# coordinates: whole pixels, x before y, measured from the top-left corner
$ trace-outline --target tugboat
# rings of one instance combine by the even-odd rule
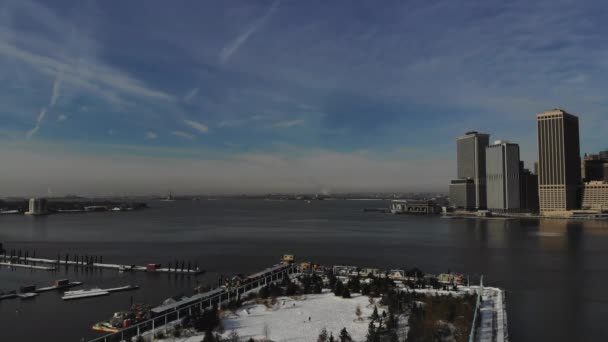
[[[93,325],[92,329],[98,331],[114,333],[128,327],[146,320],[150,319],[150,306],[143,304],[133,304],[129,311],[123,311],[115,312],[110,320],[108,321],[99,322]]]

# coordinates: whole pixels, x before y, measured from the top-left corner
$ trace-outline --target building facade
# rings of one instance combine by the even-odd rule
[[[426,215],[437,214],[441,213],[441,208],[435,201],[431,200],[395,200],[391,202],[391,213],[398,214],[422,214]]]
[[[525,168],[523,161],[520,161],[520,206],[522,211],[534,213],[538,212],[539,208],[538,187],[538,176],[529,170]]]
[[[43,198],[31,198],[29,201],[29,205],[28,209],[29,209],[26,213],[26,214],[31,215],[42,215],[47,214],[47,200]]]
[[[539,154],[539,201],[541,214],[546,212],[557,211],[567,211],[577,209],[579,205],[581,178],[581,167],[579,137],[579,118],[560,109],[556,109],[551,111],[543,113],[537,115],[538,142]]]
[[[487,196],[487,206],[488,210],[496,212],[516,212],[520,211],[520,154],[518,145],[504,141],[497,141],[486,148],[486,174]]]
[[[449,188],[450,206],[454,208],[469,210],[474,210],[476,205],[475,186],[473,179],[456,179],[451,181]]]
[[[608,211],[608,182],[593,181],[593,182],[584,183],[583,190],[582,209],[594,210],[603,211]]]
[[[608,159],[604,158],[607,152],[604,151],[599,154],[585,155],[582,164],[582,177],[584,182],[601,181],[608,182]]]
[[[462,136],[457,138],[457,179],[461,180],[465,179],[469,179],[473,180],[474,192],[474,209],[485,209],[487,206],[486,193],[486,148],[489,144],[489,135],[476,132],[469,132]]]

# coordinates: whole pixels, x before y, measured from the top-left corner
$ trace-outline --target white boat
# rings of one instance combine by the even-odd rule
[[[107,291],[97,288],[96,289],[82,290],[70,291],[66,291],[62,297],[63,300],[69,300],[87,298],[91,297],[95,297],[108,295],[111,293]]]
[[[38,296],[38,293],[28,292],[26,293],[17,294],[17,296],[23,300],[28,299],[34,298],[34,297]]]

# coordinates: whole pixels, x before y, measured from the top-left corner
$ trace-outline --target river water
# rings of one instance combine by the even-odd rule
[[[35,250],[38,257],[56,258],[58,253],[101,255],[105,263],[135,264],[162,263],[187,260],[208,271],[199,276],[134,273],[121,274],[110,270],[96,271],[60,268],[57,272],[0,269],[0,290],[8,291],[27,284],[47,287],[55,279],[64,277],[85,282],[84,288],[139,284],[141,290],[64,303],[58,293],[44,293],[32,300],[7,300],[0,302],[0,341],[78,341],[100,335],[90,329],[95,322],[109,318],[113,312],[128,308],[131,301],[156,305],[168,297],[182,293],[189,294],[197,284],[214,284],[219,274],[249,273],[276,263],[281,254],[292,253],[300,260],[310,260],[325,264],[344,264],[385,268],[420,268],[426,272],[437,273],[451,270],[467,274],[476,282],[483,273],[486,285],[506,288],[509,330],[511,341],[604,341],[608,339],[608,222],[549,220],[480,220],[364,213],[362,208],[388,206],[386,202],[328,200],[309,203],[298,201],[226,200],[150,202],[150,208],[143,211],[55,215],[46,217],[0,216],[0,240],[7,249]]]

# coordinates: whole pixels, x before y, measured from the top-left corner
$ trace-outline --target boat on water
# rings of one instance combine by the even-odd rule
[[[139,289],[139,286],[137,285],[128,285],[124,286],[115,288],[104,289],[104,291],[106,291],[110,293],[116,292],[127,291],[135,290]]]
[[[58,290],[70,288],[82,285],[83,283],[79,281],[70,282],[69,279],[58,279],[60,280],[55,280],[52,286],[40,288],[36,289],[35,292],[45,292],[54,290]]]
[[[108,295],[115,292],[128,291],[140,289],[138,285],[127,285],[125,286],[105,289],[97,288],[85,290],[66,291],[62,297],[63,300],[84,299],[82,298],[96,297]]]
[[[151,317],[150,306],[143,304],[133,304],[129,311],[123,311],[115,312],[111,319],[107,321],[99,322],[93,325],[92,329],[97,331],[114,333],[133,325],[143,322]]]
[[[61,298],[64,300],[69,300],[82,299],[86,298],[103,296],[111,294],[110,293],[110,292],[97,288],[95,289],[82,290],[68,291],[64,292],[64,294]]]
[[[33,292],[29,292],[25,293],[21,293],[16,296],[23,300],[30,299],[34,298],[34,297],[38,296],[38,293]]]

